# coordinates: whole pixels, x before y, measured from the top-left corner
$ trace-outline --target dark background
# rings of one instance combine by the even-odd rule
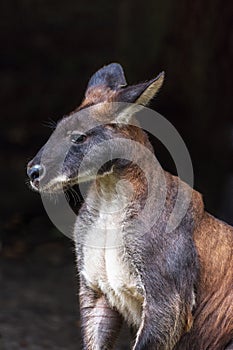
[[[89,76],[106,63],[119,62],[124,68],[128,82],[135,83],[152,78],[163,69],[166,73],[165,85],[151,106],[172,122],[183,138],[191,154],[195,176],[195,188],[203,193],[207,210],[233,225],[233,137],[232,96],[233,81],[231,71],[233,59],[232,1],[210,0],[153,1],[125,0],[115,2],[107,0],[96,1],[26,0],[4,1],[0,4],[1,24],[0,36],[1,40],[1,79],[0,180],[1,186],[0,219],[1,288],[0,295],[0,349],[69,349],[78,349],[79,321],[76,298],[77,291],[72,243],[55,229],[47,217],[38,195],[30,191],[25,184],[25,168],[27,162],[47,139],[52,131],[42,125],[52,119],[56,121],[80,104]],[[171,169],[161,151],[159,158],[166,169]]]

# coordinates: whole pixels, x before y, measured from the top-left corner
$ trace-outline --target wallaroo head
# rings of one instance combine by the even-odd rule
[[[127,85],[122,67],[118,64],[112,63],[102,68],[93,75],[89,81],[83,102],[77,109],[60,121],[48,141],[28,164],[27,171],[31,186],[34,190],[45,193],[54,193],[79,183],[88,181],[97,176],[102,177],[114,171],[122,170],[138,152],[134,146],[128,150],[129,157],[125,160],[122,152],[116,153],[116,149],[129,148],[123,141],[127,140],[134,140],[150,149],[151,147],[146,135],[139,127],[131,123],[139,107],[147,104],[155,95],[163,83],[164,76],[163,72],[150,81],[131,86]]]

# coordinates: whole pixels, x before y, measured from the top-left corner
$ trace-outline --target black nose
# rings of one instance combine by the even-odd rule
[[[31,181],[37,180],[41,180],[44,175],[44,167],[42,165],[38,164],[36,164],[31,167],[29,166],[27,170],[28,177],[29,177]]]

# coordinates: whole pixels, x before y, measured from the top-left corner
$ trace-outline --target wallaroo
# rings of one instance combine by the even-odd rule
[[[132,350],[214,350],[233,349],[233,327],[232,256],[233,228],[225,223],[213,217],[204,210],[202,196],[177,177],[165,172],[156,160],[152,146],[145,131],[140,127],[135,118],[156,94],[164,81],[164,72],[148,82],[128,86],[120,64],[113,63],[104,67],[95,73],[89,81],[83,102],[76,110],[61,120],[48,141],[28,165],[28,174],[32,188],[40,193],[52,195],[84,183],[88,184],[85,198],[78,212],[73,232],[80,284],[79,294],[83,343],[83,350],[113,349],[123,320],[127,322],[132,332]],[[179,190],[184,199],[189,198],[187,209],[178,224],[171,230],[167,230],[167,224],[175,206]]]

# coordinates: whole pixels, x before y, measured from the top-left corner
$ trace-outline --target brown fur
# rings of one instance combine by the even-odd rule
[[[193,315],[187,308],[186,329],[186,333],[177,344],[175,350],[224,350],[233,337],[233,268],[232,252],[233,240],[233,228],[209,215],[203,212],[203,203],[197,192],[193,192],[193,207],[189,209],[193,212],[192,218],[196,223],[196,228],[194,232],[194,239],[198,253],[200,266],[199,277],[196,293],[196,304]],[[143,189],[141,174],[137,167],[133,167],[127,170],[126,178],[133,184],[138,197],[142,196]],[[119,126],[113,126],[110,124],[109,126],[124,135],[145,144],[145,135],[140,129],[130,126],[118,130]],[[107,95],[102,95],[101,91],[98,91],[99,97],[103,100],[108,101],[117,100],[116,93],[110,93],[106,91]],[[84,100],[83,104],[84,106],[97,98],[97,93],[88,95],[88,99]],[[99,114],[99,118],[103,120],[107,112],[102,104]],[[171,191],[173,187],[172,181],[168,180],[168,192],[171,185]]]
[[[194,238],[198,252],[200,264],[200,273],[199,282],[197,288],[197,303],[194,315],[194,323],[191,332],[184,336],[177,349],[194,349],[223,350],[233,337],[233,258],[232,254],[233,240],[233,228],[226,224],[218,220],[207,213],[205,213],[204,217],[194,233]]]
[[[123,203],[116,201],[115,188],[119,180],[128,180],[134,191],[126,207],[111,216],[100,211],[104,202],[94,191],[95,183],[90,186],[88,197],[92,204],[98,204],[94,210],[85,203],[79,211],[74,231],[78,266],[80,277],[80,304],[84,349],[89,350],[112,349],[120,328],[123,316],[130,326],[134,327],[136,336],[133,350],[230,350],[233,337],[233,251],[233,228],[209,215],[204,209],[202,196],[178,178],[146,162],[143,171],[135,164],[117,161],[113,164],[111,169],[101,173],[97,180],[97,187],[108,201],[107,206]],[[116,64],[112,64],[97,72],[91,79],[83,102],[77,111],[93,106],[90,117],[103,123],[100,132],[113,138],[118,137],[135,140],[153,151],[146,134],[138,127],[126,124],[132,120],[132,109],[128,106],[119,119],[111,103],[119,101],[146,105],[163,83],[163,74],[147,83],[124,87],[125,81],[122,68]],[[152,192],[158,196],[166,190],[166,198],[162,212],[155,224],[148,232],[142,231],[140,224],[136,225],[133,219],[137,217],[147,198],[147,182],[143,172],[150,174],[153,181]],[[171,232],[166,233],[166,226],[174,207],[179,187],[184,198],[191,194],[192,198],[188,209],[179,226]],[[62,147],[64,127],[70,131],[78,125],[72,114],[60,123],[59,147]],[[92,239],[96,241],[100,236],[106,241],[110,236],[116,243],[114,251],[108,250],[109,246],[104,245],[95,249],[88,244]],[[55,139],[48,152],[48,158],[55,159],[60,155]],[[132,149],[131,154],[136,160],[146,158],[144,154]],[[40,161],[41,151],[29,164],[29,169]],[[77,179],[75,175],[60,186],[73,185]],[[80,160],[77,156],[66,167],[75,167]],[[155,209],[154,202],[148,215],[153,218]],[[161,185],[161,174],[165,178],[166,186]],[[50,163],[43,165],[48,171]],[[117,138],[116,147],[121,142]],[[195,288],[195,305],[193,309]],[[111,237],[112,229],[115,233]],[[77,150],[73,155],[79,154]]]
[[[224,350],[227,345],[233,338],[233,261],[232,251],[233,243],[233,228],[225,223],[218,220],[206,212],[204,217],[194,232],[194,238],[199,256],[200,266],[200,270],[199,279],[197,287],[197,297],[196,306],[194,314],[194,323],[190,333],[186,334],[175,349],[184,350]]]

